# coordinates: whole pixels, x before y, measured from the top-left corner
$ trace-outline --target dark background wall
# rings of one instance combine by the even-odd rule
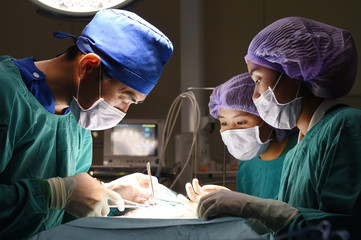
[[[267,25],[280,18],[288,16],[301,16],[310,18],[349,30],[353,35],[359,51],[361,42],[361,1],[357,0],[340,1],[336,0],[305,0],[301,1],[279,0],[223,0],[203,0],[202,10],[201,8],[203,28],[202,46],[204,53],[204,85],[210,87],[216,86],[235,75],[246,71],[244,60],[248,45],[254,35]],[[45,17],[36,13],[37,7],[29,1],[23,0],[2,0],[0,19],[0,54],[20,58],[32,56],[39,60],[51,58],[60,53],[73,43],[70,39],[61,40],[53,38],[52,31],[62,31],[78,36],[87,22],[72,22]],[[177,97],[181,90],[180,66],[181,50],[181,17],[187,17],[186,13],[181,14],[180,6],[183,0],[143,0],[139,5],[135,6],[132,10],[153,24],[168,36],[174,44],[174,52],[161,77],[156,87],[149,95],[144,103],[130,108],[126,118],[165,118],[172,101]],[[353,91],[341,100],[355,107],[361,108],[361,78],[359,73]],[[216,133],[212,142],[212,154],[220,157],[224,151],[218,133]],[[102,154],[101,149],[101,131],[95,140],[94,163],[100,163]],[[171,165],[174,158],[174,142],[170,142],[167,158]],[[200,107],[206,109],[210,92],[206,93],[205,100],[206,104]],[[175,128],[175,133],[180,132],[180,122]]]

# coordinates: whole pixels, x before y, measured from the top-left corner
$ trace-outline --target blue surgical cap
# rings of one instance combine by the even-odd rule
[[[220,109],[222,108],[226,109],[237,110],[249,113],[254,115],[259,116],[256,106],[254,104],[252,97],[254,92],[255,84],[251,77],[249,73],[243,73],[233,77],[224,83],[220,85],[215,88],[210,96],[210,100],[208,104],[209,108],[210,115],[218,119]],[[274,131],[277,141],[281,141],[291,134],[297,131],[297,127],[291,130],[277,129],[270,126]]]
[[[116,9],[108,9],[99,11],[81,33],[80,37],[76,39],[76,44],[81,52],[85,54],[94,53],[98,55],[101,59],[103,68],[109,75],[135,90],[146,95],[154,88],[161,74],[164,65],[168,62],[173,51],[173,46],[171,42],[163,33],[146,21],[134,13],[128,11]]]
[[[345,30],[332,26],[309,19],[300,17],[288,17],[279,20],[271,24],[258,33],[253,39],[249,46],[245,60],[281,72],[285,72],[289,77],[303,81],[315,96],[330,99],[338,98],[347,95],[352,87],[356,78],[357,66],[357,55],[356,48],[351,33]]]

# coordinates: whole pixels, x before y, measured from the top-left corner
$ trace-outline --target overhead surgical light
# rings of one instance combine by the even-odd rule
[[[50,14],[57,16],[75,17],[90,17],[94,15],[98,11],[102,9],[111,8],[129,8],[129,6],[134,4],[140,0],[29,0],[42,9]]]

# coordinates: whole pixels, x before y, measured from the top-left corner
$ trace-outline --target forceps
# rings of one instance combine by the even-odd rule
[[[123,206],[126,208],[141,208],[147,207],[151,206],[149,205],[138,203],[124,199],[123,198],[124,203],[128,203]],[[117,205],[109,205],[110,208],[117,208]]]
[[[154,195],[154,189],[152,179],[150,164],[150,162],[147,162],[146,166],[148,175],[150,179],[150,184],[152,192],[151,199],[152,199],[151,204],[154,205],[154,200],[155,202]]]

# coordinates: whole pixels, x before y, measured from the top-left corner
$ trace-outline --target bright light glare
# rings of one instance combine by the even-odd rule
[[[60,11],[63,11],[71,13],[86,13],[99,11],[99,10],[107,8],[111,8],[115,6],[119,5],[126,1],[127,0],[37,0],[41,3],[52,8],[56,9]]]

